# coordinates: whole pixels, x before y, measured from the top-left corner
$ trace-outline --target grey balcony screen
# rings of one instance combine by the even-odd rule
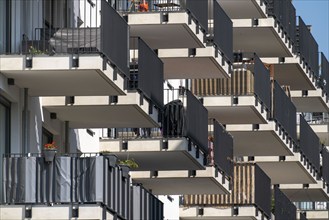
[[[269,71],[266,68],[258,56],[255,53],[254,58],[254,73],[253,71],[254,77],[254,92],[260,100],[260,101],[264,103],[264,104],[268,110],[271,109],[271,84]]]
[[[163,63],[156,54],[142,39],[138,38],[138,85],[139,89],[144,92],[147,97],[154,102],[158,107],[163,108],[163,83],[164,79],[163,74]]]
[[[270,179],[260,167],[256,164],[255,165],[255,203],[265,212],[267,216],[271,216],[271,181]]]
[[[329,183],[329,151],[327,149],[323,149],[322,152],[322,174],[323,178],[328,185]]]
[[[217,1],[214,1],[213,13],[214,15],[214,42],[219,49],[220,49],[223,54],[228,60],[228,61],[233,62],[233,24],[231,20],[225,12],[220,6]]]
[[[101,3],[102,9],[101,18],[102,22],[101,29],[101,34],[102,38],[101,45],[102,51],[111,62],[124,74],[128,76],[129,70],[128,64],[129,60],[128,50],[129,46],[128,47],[129,37],[129,29],[128,25],[124,19],[109,5],[109,3],[104,0],[102,0],[102,5]]]
[[[293,44],[296,40],[295,41],[296,25],[296,10],[293,5],[291,1],[292,0],[267,0],[268,5],[267,6],[267,11],[269,15],[275,18],[278,23],[280,27],[282,27],[284,31],[292,42]]]
[[[296,208],[292,202],[284,195],[278,187],[274,187],[274,191],[275,207],[274,216],[275,214],[275,219],[283,219],[296,220]]]
[[[214,158],[215,162],[226,174],[227,175],[231,177],[233,176],[233,161],[232,163],[233,157],[233,139],[231,135],[216,121],[214,119],[214,124],[213,122],[214,128]]]
[[[316,41],[312,35],[309,29],[300,16],[299,19],[298,29],[297,40],[298,44],[297,47],[297,51],[300,55],[300,57],[304,60],[311,70],[315,75],[316,76],[318,76],[319,64],[318,45]]]
[[[320,170],[320,141],[317,135],[306,121],[302,115],[300,115],[300,149],[302,153],[312,165],[312,166],[318,173]]]
[[[297,143],[296,114],[296,108],[292,102],[288,97],[284,91],[276,81],[273,81],[273,90],[274,88],[273,95],[273,107],[272,107],[274,119],[278,121],[278,122],[285,131],[292,139],[295,143]]]
[[[208,0],[186,0],[186,7],[187,11],[189,11],[194,19],[198,22],[202,29],[206,32],[208,32]]]
[[[321,54],[321,76],[322,86],[325,92],[329,95],[329,63],[324,54],[322,52]]]
[[[299,213],[300,217],[299,215],[299,220],[307,220],[307,218],[305,214],[301,212]]]

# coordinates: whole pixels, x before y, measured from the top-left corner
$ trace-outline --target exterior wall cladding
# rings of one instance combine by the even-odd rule
[[[0,0],[0,219],[118,219],[127,220],[194,219],[329,219],[329,143],[328,136],[329,124],[325,117],[329,109],[328,95],[329,63],[323,54],[319,57],[318,46],[308,27],[300,17],[296,18],[296,11],[290,0],[41,0]]]

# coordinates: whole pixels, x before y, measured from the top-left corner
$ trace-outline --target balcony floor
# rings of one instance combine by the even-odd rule
[[[188,171],[158,171],[158,175],[156,177],[152,175],[152,172],[144,171],[137,171],[131,172],[131,177],[133,182],[140,183],[147,189],[152,190],[152,193],[156,195],[171,195],[194,194],[225,194],[229,193],[229,183],[226,179],[225,183],[222,182],[223,178],[222,174],[212,167],[207,167],[206,170],[196,170],[196,176],[190,176]]]
[[[100,140],[100,146],[101,150],[107,150],[116,154],[119,158],[123,160],[127,158],[133,158],[137,162],[139,166],[138,171],[172,170],[194,170],[205,169],[203,162],[206,158],[206,155],[199,151],[193,145],[189,151],[188,142],[185,138],[175,139],[166,139],[168,143],[168,149],[163,148],[163,139],[157,138],[152,139],[133,139],[127,140],[127,150],[122,149],[122,140],[108,139],[104,139]],[[197,159],[197,153],[200,156]]]
[[[279,27],[275,27],[275,22],[273,18],[268,18],[264,19],[259,19],[259,26],[252,26],[252,19],[239,19],[233,20],[233,50],[236,51],[248,52],[251,51],[255,52],[260,57],[293,57],[292,48],[293,47],[289,47],[289,43],[285,43],[285,36],[282,37],[282,32],[279,33],[278,28]]]
[[[119,128],[134,127],[159,127],[157,120],[158,118],[158,110],[153,107],[153,114],[148,114],[149,103],[144,98],[143,104],[140,103],[140,95],[137,93],[128,93],[127,96],[118,96],[118,104],[109,104],[109,97],[104,96],[98,97],[75,97],[75,103],[72,105],[66,105],[65,101],[65,97],[43,97],[42,100],[43,107],[47,109],[51,113],[57,113],[57,118],[63,121],[68,121],[70,128],[104,128],[115,127]]]
[[[266,111],[262,111],[261,104],[257,102],[254,96],[238,96],[239,104],[233,104],[233,96],[204,96],[203,98],[204,102],[203,102],[208,111],[209,118],[214,118],[223,124],[262,124],[267,123],[266,116]],[[256,106],[256,102],[259,104]]]
[[[130,27],[130,36],[138,36],[142,38],[151,48],[155,49],[178,48],[195,48],[206,47],[203,43],[203,34],[201,31],[197,34],[196,29],[197,31],[196,24],[192,21],[190,25],[188,15],[186,12],[173,12],[168,14],[168,22],[162,22],[161,13],[138,13],[128,14],[128,23]]]
[[[226,125],[226,130],[231,133],[234,138],[234,156],[272,156],[293,155],[292,148],[290,145],[290,142],[283,138],[283,133],[276,130],[275,122],[269,120],[269,124],[259,124],[259,129],[253,129],[253,125]]]
[[[113,80],[113,68],[107,65],[107,70],[103,70],[103,61],[100,56],[79,56],[79,67],[77,68],[72,67],[71,60],[71,56],[35,56],[33,59],[33,68],[25,68],[25,56],[2,56],[0,64],[0,72],[4,74],[7,78],[12,78],[15,80],[15,84],[21,88],[29,88],[29,96],[52,96],[101,95],[124,95],[123,86],[124,85],[123,80],[119,74],[117,80]]]

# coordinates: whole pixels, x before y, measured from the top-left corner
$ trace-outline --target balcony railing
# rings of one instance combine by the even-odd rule
[[[233,175],[233,139],[231,135],[226,131],[224,127],[215,120],[212,120],[213,128],[214,128],[213,133],[213,156],[214,162],[227,176],[232,177]]]
[[[274,211],[275,219],[296,219],[296,208],[292,202],[283,194],[279,188],[275,186],[274,189],[274,196],[275,202]]]
[[[72,54],[100,54],[105,57],[105,61],[109,61],[112,65],[117,67],[121,73],[128,75],[129,71],[128,58],[128,40],[129,36],[128,25],[124,20],[110,5],[106,0],[98,0],[90,1],[86,0],[48,1],[29,1],[17,0],[12,3],[14,17],[21,22],[13,21],[12,35],[12,39],[6,38],[0,39],[0,45],[9,45],[5,51],[0,48],[0,53],[9,54],[25,54],[31,56],[39,55]]]
[[[300,212],[299,215],[299,220],[307,220],[306,213],[305,214],[302,212]]]
[[[184,195],[181,200],[181,205],[186,206],[214,206],[218,207],[237,206],[254,206],[263,212],[267,217],[271,217],[271,184],[270,179],[256,164],[246,163],[239,163],[234,165],[234,179],[233,192],[229,195]]]
[[[296,108],[290,99],[285,92],[278,83],[274,80],[272,82],[272,86],[273,92],[272,90],[273,97],[272,116],[274,120],[276,120],[287,135],[296,143],[297,143],[297,131]]]
[[[53,162],[46,162],[44,157],[40,156],[35,156],[9,155],[3,158],[4,169],[3,179],[4,185],[3,191],[5,204],[56,204],[79,203],[99,203],[105,206],[109,210],[117,215],[121,219],[132,219],[132,210],[136,210],[135,204],[131,202],[131,198],[141,201],[140,205],[154,208],[152,215],[157,217],[151,219],[162,219],[162,203],[145,190],[142,196],[135,193],[139,187],[131,188],[131,184],[128,171],[114,164],[105,156],[79,157],[73,154],[65,156],[56,156]]]
[[[300,117],[300,140],[299,144],[300,148],[301,151],[307,162],[308,161],[311,165],[312,167],[319,175],[320,171],[320,142],[319,138],[301,114]]]
[[[293,44],[296,40],[295,41],[296,31],[296,10],[294,6],[293,5],[291,0],[266,0],[267,4],[267,11],[268,15],[274,17],[279,25],[283,30]]]
[[[329,207],[327,202],[294,202],[295,205],[298,210],[305,211],[328,211],[328,207]]]
[[[212,96],[231,95],[235,96],[254,95],[262,103],[263,103],[266,109],[270,111],[271,105],[271,84],[269,72],[260,60],[256,54],[235,54],[235,62],[239,62],[239,64],[236,63],[234,67],[235,68],[229,79],[192,79],[191,87],[193,93],[199,96]]]
[[[329,185],[329,151],[325,148],[323,148],[322,151],[322,176],[327,185]]]
[[[131,63],[130,76],[130,80],[128,83],[128,89],[136,89],[141,91],[148,99],[152,101],[161,109],[163,106],[163,85],[164,81],[163,72],[163,62],[159,59],[157,55],[141,38],[133,37],[130,40],[130,45],[132,49]]]
[[[321,54],[321,63],[320,67],[321,69],[320,79],[321,83],[320,84],[321,86],[324,90],[327,95],[329,95],[329,63],[324,54],[322,52]]]
[[[134,1],[126,0],[110,0],[113,7],[119,12],[124,14],[127,13],[136,13],[159,12],[173,12],[186,11],[191,14],[191,15],[200,26],[204,32],[208,32],[208,0],[149,0],[132,0]]]
[[[213,1],[213,15],[214,23],[213,40],[214,44],[218,47],[224,57],[231,63],[233,62],[233,24],[231,20],[225,12],[221,7],[217,1]]]
[[[298,20],[299,21],[296,36],[296,48],[302,60],[304,60],[304,61],[311,71],[311,73],[316,77],[320,76],[319,75],[319,62],[318,49],[318,45],[316,41],[312,35],[309,29],[300,16]]]

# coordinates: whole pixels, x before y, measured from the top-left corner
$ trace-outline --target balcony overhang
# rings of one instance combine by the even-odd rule
[[[281,190],[291,201],[296,202],[313,201],[318,202],[322,201],[327,202],[329,201],[329,191],[328,186],[324,185],[322,181],[317,181],[317,183],[315,184],[310,184],[306,186],[302,184],[280,184],[280,188]]]
[[[226,130],[231,133],[234,138],[234,156],[272,156],[293,155],[293,148],[292,141],[287,138],[279,129],[277,124],[273,121],[268,121],[268,124],[257,124],[257,128],[253,125],[226,125]]]
[[[267,123],[267,113],[262,106],[262,104],[253,96],[236,96],[235,101],[237,100],[239,104],[234,104],[234,97],[232,96],[214,96],[208,97],[206,95],[203,99],[204,106],[207,108],[209,118],[214,118],[219,121],[223,124],[262,124]]]
[[[270,178],[272,184],[299,184],[297,183],[306,184],[317,183],[316,177],[316,173],[311,170],[310,166],[305,163],[305,161],[302,161],[300,153],[294,153],[294,156],[287,156],[283,159],[280,159],[280,157],[271,156],[265,157],[255,157],[254,160],[258,165]]]
[[[329,219],[329,214],[328,209],[326,210],[301,210],[297,212],[306,212],[307,219],[310,220],[325,220]]]
[[[72,56],[68,55],[69,56],[37,56],[33,57],[33,68],[25,68],[26,56],[1,56],[0,61],[0,72],[8,78],[12,78],[17,86],[21,88],[29,88],[29,96],[74,96],[78,95],[82,96],[86,95],[90,96],[103,95],[124,95],[124,80],[119,74],[115,80],[114,74],[114,69],[106,63],[106,70],[103,70],[103,60],[99,55],[89,56],[87,55],[79,56],[79,67],[72,67]]]
[[[292,57],[286,57],[282,63],[278,58],[262,58],[262,61],[267,64],[272,64],[274,67],[274,79],[278,81],[280,85],[285,85],[290,86],[290,90],[316,90],[316,84],[315,79],[310,72],[304,62],[299,59],[301,58],[295,55]]]
[[[194,194],[225,194],[230,193],[229,188],[229,182],[216,168],[212,167],[206,167],[206,170],[196,170],[194,174],[190,171],[185,170],[183,171],[157,171],[157,175],[154,177],[154,172],[150,171],[137,171],[131,172],[131,177],[133,182],[140,183],[146,188],[152,190],[152,193],[156,195],[171,195]]]
[[[271,218],[269,218],[258,210],[255,206],[235,206],[238,210],[238,215],[234,216],[232,216],[232,207],[222,207],[216,206],[218,207],[184,207],[180,207],[179,213],[180,217],[181,220],[236,220],[260,220],[262,219],[267,220]],[[203,215],[199,215],[199,208],[203,209]]]
[[[292,100],[296,107],[298,112],[327,112],[329,111],[329,107],[327,99],[328,99],[322,89],[318,88],[317,90],[311,90],[307,91],[307,95],[303,95],[303,91],[291,91],[291,94]]]
[[[74,104],[70,105],[66,104],[65,97],[42,97],[42,106],[47,109],[51,113],[56,113],[58,119],[69,122],[70,128],[104,128],[115,127],[119,128],[124,127],[158,127],[158,110],[152,106],[153,112],[149,115],[149,103],[145,98],[141,98],[139,93],[135,92],[131,93],[128,93],[127,96],[118,96],[118,104],[111,104],[107,96],[87,97],[76,96],[74,99]]]
[[[204,162],[208,158],[205,154],[192,144],[189,147],[189,141],[185,138],[169,139],[155,138],[153,139],[131,139],[127,140],[109,139],[104,139],[100,140],[100,146],[101,150],[107,150],[112,152],[117,155],[119,159],[133,158],[139,165],[138,171],[163,170],[194,170],[205,169]],[[125,147],[123,150],[123,141],[125,143]]]
[[[320,139],[320,142],[327,146],[329,145],[329,124],[327,123],[322,123],[316,124],[316,121],[315,123],[311,123],[309,124],[313,130],[317,135]],[[297,127],[297,131],[299,131],[299,127]]]
[[[292,57],[293,55],[291,43],[290,43],[288,38],[275,22],[274,18],[267,18],[263,19],[259,19],[257,26],[252,24],[252,19],[237,19],[233,20],[233,48],[235,52],[242,51],[240,52],[254,51],[260,57]]]
[[[136,13],[128,14],[128,23],[130,27],[130,36],[138,36],[142,38],[151,48],[155,49],[178,48],[195,48],[206,47],[203,43],[203,39],[204,35],[198,28],[194,21],[189,19],[189,15],[185,12],[168,12],[168,21],[163,23],[163,13],[157,12],[159,13]]]
[[[229,68],[230,70],[229,64],[215,48],[211,46],[204,48],[195,48],[195,52],[188,49],[162,49],[158,51],[158,55],[164,63],[164,75],[165,79],[189,79],[212,78],[226,78],[230,77]]]
[[[249,19],[256,18],[266,18],[266,8],[264,4],[261,0],[243,0],[245,1],[237,0],[222,0],[218,2],[220,5],[231,19],[242,19],[251,18]]]

